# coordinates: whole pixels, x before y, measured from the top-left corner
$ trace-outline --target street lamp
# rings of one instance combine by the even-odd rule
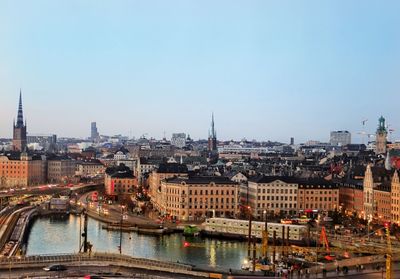
[[[123,205],[121,205],[121,211],[120,226],[120,236],[119,251],[121,255],[122,253],[122,227],[123,217],[125,206]]]

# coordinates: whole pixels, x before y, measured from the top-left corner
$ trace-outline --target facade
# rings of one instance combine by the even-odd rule
[[[248,236],[249,226],[249,222],[246,220],[238,220],[222,218],[210,218],[206,220],[204,228],[205,232],[212,235],[220,235],[239,236],[244,238]],[[287,233],[289,230],[289,240],[294,241],[301,241],[307,238],[307,226],[303,225],[297,225],[274,223],[268,223],[268,234],[269,238],[273,238],[274,230],[276,233],[277,239],[282,239],[283,229],[285,232],[285,238],[287,238]],[[254,221],[251,226],[252,230],[252,236],[261,239],[263,235],[265,228],[265,222],[260,222]]]
[[[347,131],[331,131],[330,134],[330,144],[333,146],[344,146],[350,144],[351,144],[351,133]]]
[[[392,221],[391,220],[391,192],[390,188],[391,186],[389,181],[388,183],[384,183],[375,188],[373,193],[374,197],[375,215],[374,217],[381,223],[388,222]]]
[[[264,176],[248,181],[248,189],[241,188],[249,193],[241,193],[241,197],[248,196],[249,205],[253,212],[253,217],[262,218],[264,211],[271,212],[275,214],[295,214],[297,211],[297,202],[298,180],[292,177],[278,176]]]
[[[391,218],[392,222],[397,223],[399,226],[400,222],[400,185],[399,176],[397,171],[395,171],[391,182]]]
[[[22,96],[21,92],[20,91],[19,101],[18,114],[16,124],[14,121],[13,130],[13,140],[12,142],[14,151],[26,151],[27,143],[27,133],[26,122],[24,125],[23,117]]]
[[[363,186],[364,206],[363,212],[364,214],[364,219],[372,220],[375,214],[375,212],[374,207],[375,209],[374,200],[374,180],[371,168],[371,165],[367,165],[367,166],[364,177]]]
[[[186,137],[185,133],[173,133],[172,136],[171,141],[171,145],[175,146],[179,148],[183,148],[186,144]]]
[[[47,167],[47,181],[51,183],[65,183],[69,181],[75,174],[76,170],[76,160],[73,160],[69,158],[65,158],[57,157],[55,158],[51,158],[46,162],[48,162]]]
[[[106,195],[111,196],[117,196],[132,195],[135,191],[138,186],[138,180],[133,174],[132,170],[127,167],[123,165],[119,165],[121,166],[107,168],[105,174],[105,191]]]
[[[358,217],[362,218],[362,213],[364,209],[363,188],[362,181],[355,181],[341,184],[339,188],[339,203],[343,210],[348,214],[357,214]]]
[[[239,185],[226,177],[209,176],[205,177],[201,176],[195,176],[191,177],[175,177],[163,180],[159,189],[160,195],[156,196],[158,200],[153,203],[162,215],[166,215],[178,220],[201,220],[211,216],[222,217],[234,217],[238,214],[239,208]]]
[[[76,166],[76,175],[84,177],[100,175],[98,174],[104,174],[105,170],[105,167],[100,161],[96,160],[87,160],[85,161],[77,161]]]
[[[299,181],[298,192],[297,206],[298,212],[305,212],[314,210],[323,211],[330,211],[339,210],[339,190],[338,185],[322,179],[310,179],[310,180]]]
[[[382,115],[379,119],[379,125],[376,132],[376,138],[375,153],[378,154],[386,154],[387,150],[387,130],[385,126],[385,119]]]
[[[23,153],[17,152],[12,152],[0,155],[0,188],[24,187],[43,184],[46,180],[46,160],[41,156],[35,155],[31,155],[31,156],[24,152]]]
[[[188,170],[186,165],[175,163],[163,163],[158,165],[158,169],[153,171],[149,176],[149,194],[152,200],[153,204],[157,207],[157,203],[161,200],[161,193],[160,189],[161,185],[161,181],[168,178],[185,176],[186,178],[188,175]]]

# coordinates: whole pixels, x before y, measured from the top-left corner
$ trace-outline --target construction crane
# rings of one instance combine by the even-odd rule
[[[386,222],[384,225],[386,230],[387,244],[387,250],[388,250],[386,254],[386,279],[392,279],[392,249],[390,235],[390,228],[389,223]]]

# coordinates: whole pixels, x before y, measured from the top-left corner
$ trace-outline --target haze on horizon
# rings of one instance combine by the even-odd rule
[[[16,118],[19,90],[22,89],[24,110],[29,134],[54,133],[59,136],[88,137],[90,133],[90,122],[96,121],[100,133],[108,135],[120,134],[138,137],[146,133],[149,137],[162,138],[165,131],[168,139],[175,132],[185,132],[195,139],[206,138],[210,126],[211,112],[215,112],[215,123],[219,139],[251,139],[287,142],[294,136],[296,143],[312,140],[328,141],[330,130],[350,130],[354,142],[360,142],[361,121],[367,118],[366,132],[374,133],[378,124],[378,116],[383,115],[394,132],[391,139],[400,139],[400,30],[399,1],[169,1],[78,1],[52,1],[48,0],[28,1],[5,0],[0,2],[0,137],[12,137],[12,121]]]

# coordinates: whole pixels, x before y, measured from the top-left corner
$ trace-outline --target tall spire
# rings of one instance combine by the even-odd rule
[[[18,112],[17,121],[16,127],[23,127],[24,123],[23,122],[23,115],[22,98],[22,93],[20,88],[19,104],[18,108]]]
[[[214,114],[212,111],[212,115],[211,130],[211,136],[212,138],[216,138],[215,128],[214,123]]]

